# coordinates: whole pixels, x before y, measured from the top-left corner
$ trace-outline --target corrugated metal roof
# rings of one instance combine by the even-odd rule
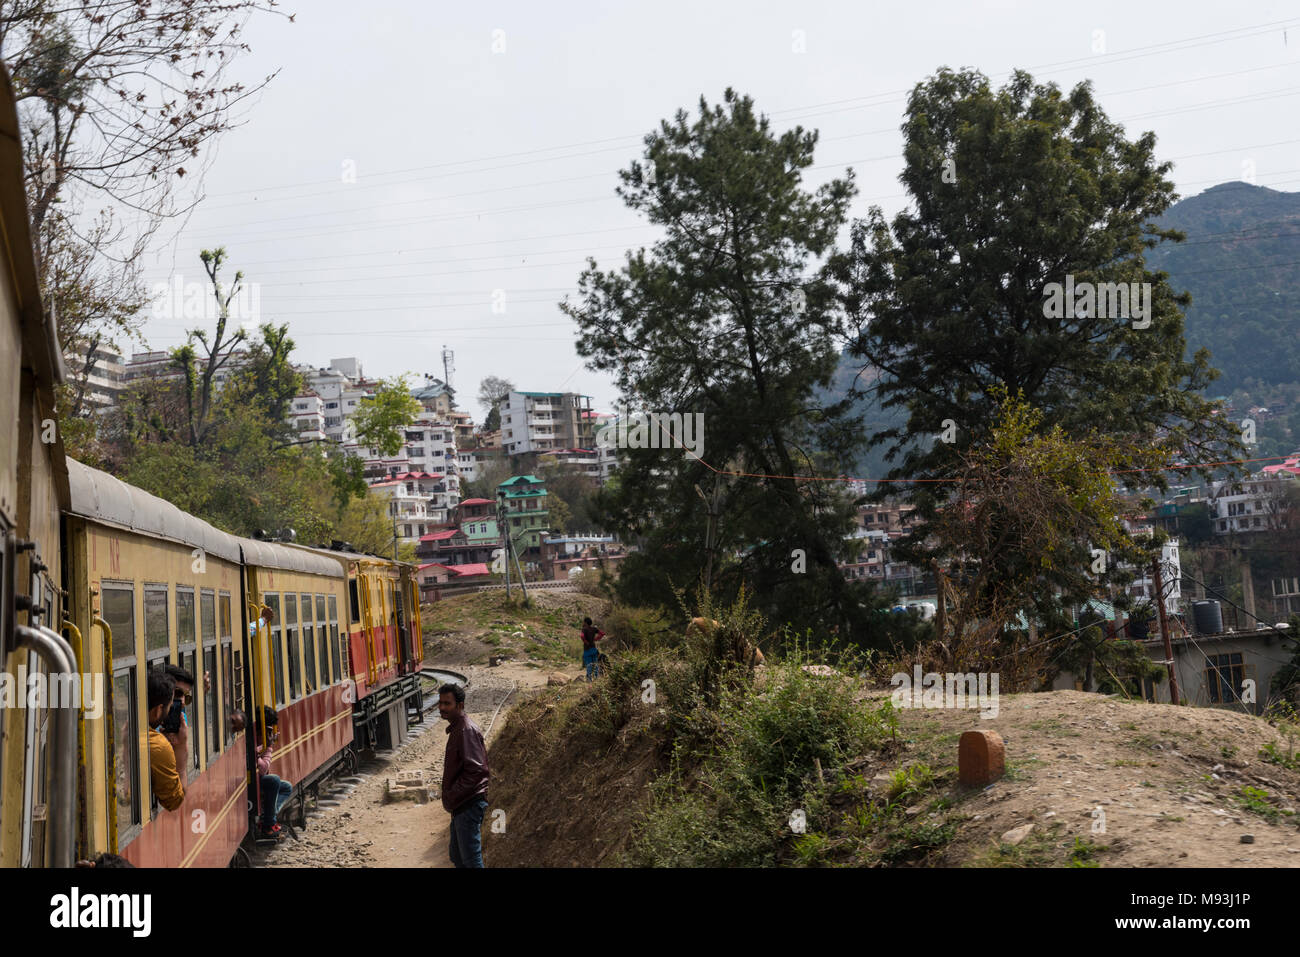
[[[240,562],[240,540],[183,511],[173,504],[125,483],[111,475],[68,458],[67,462],[71,495],[70,511],[74,514],[118,526],[131,531],[200,548],[207,554],[234,562]]]

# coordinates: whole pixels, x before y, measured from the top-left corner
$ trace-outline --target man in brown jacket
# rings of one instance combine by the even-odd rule
[[[481,825],[488,803],[486,799],[489,776],[484,740],[481,730],[465,713],[465,691],[462,686],[449,683],[439,688],[439,714],[449,723],[441,796],[443,806],[452,816],[450,828],[450,858],[455,867],[483,868],[481,852]]]

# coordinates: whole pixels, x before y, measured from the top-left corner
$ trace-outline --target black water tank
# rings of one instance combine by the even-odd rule
[[[1218,600],[1202,600],[1192,602],[1193,617],[1196,632],[1201,635],[1222,633],[1223,629],[1221,606]]]

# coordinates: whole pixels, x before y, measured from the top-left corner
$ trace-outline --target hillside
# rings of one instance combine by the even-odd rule
[[[1214,384],[1215,394],[1227,394],[1237,389],[1252,391],[1300,380],[1300,320],[1291,301],[1300,276],[1300,193],[1287,193],[1239,182],[1220,184],[1172,206],[1160,223],[1186,233],[1184,244],[1163,244],[1149,255],[1150,267],[1167,271],[1174,289],[1190,291],[1193,301],[1186,314],[1186,336],[1189,349],[1210,348],[1213,364],[1223,372],[1223,378]]]
[[[1080,691],[1002,696],[996,719],[954,711],[902,711],[897,745],[824,770],[827,805],[808,818],[808,834],[798,838],[784,827],[778,863],[865,866],[1155,867],[1168,866],[1295,866],[1300,863],[1300,774],[1259,757],[1267,745],[1287,752],[1288,740],[1262,719],[1227,711],[1135,703]],[[629,848],[633,827],[652,803],[652,781],[668,769],[663,708],[630,707],[626,721],[609,737],[588,729],[584,715],[605,714],[599,686],[582,684],[542,690],[518,707],[490,752],[495,804],[511,809],[508,833],[483,835],[489,866],[619,866]],[[956,781],[957,738],[972,728],[996,730],[1006,741],[1008,774],[984,790],[963,789]],[[887,693],[863,693],[864,705],[879,704]],[[1007,833],[1032,824],[1026,835]]]

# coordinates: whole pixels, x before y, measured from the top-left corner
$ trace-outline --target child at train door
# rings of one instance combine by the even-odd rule
[[[260,829],[263,837],[277,839],[282,828],[276,821],[279,812],[292,794],[292,784],[270,773],[273,747],[278,738],[278,715],[272,707],[264,705],[262,718],[256,723],[257,767],[261,800],[261,814]]]

